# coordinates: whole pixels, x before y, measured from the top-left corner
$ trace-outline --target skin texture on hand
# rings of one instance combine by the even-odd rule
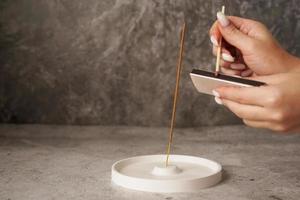
[[[267,128],[275,131],[284,132],[295,132],[300,131],[300,78],[300,74],[299,70],[294,72],[284,73],[273,75],[256,77],[255,79],[261,81],[266,82],[267,86],[253,87],[225,87],[217,88],[214,92],[219,103],[223,104],[239,117],[242,118],[245,124],[257,128]]]
[[[222,35],[223,39],[221,69],[224,74],[242,76],[267,83],[267,85],[258,87],[224,87],[216,88],[213,92],[216,102],[225,106],[242,119],[246,125],[258,128],[265,128],[280,132],[300,132],[300,59],[291,55],[283,49],[279,45],[264,25],[255,21],[232,16],[226,17],[221,13],[217,14],[218,19],[213,25],[210,30],[210,39],[214,45],[213,52],[215,55],[219,39]]]
[[[231,75],[237,75],[247,77],[253,75],[269,75],[278,73],[287,72],[298,65],[298,59],[288,53],[283,49],[280,46],[268,30],[262,23],[252,20],[231,16],[225,16],[218,12],[218,19],[212,26],[210,30],[210,38],[213,44],[213,53],[216,54],[217,46],[221,34],[223,38],[221,69],[224,74]]]

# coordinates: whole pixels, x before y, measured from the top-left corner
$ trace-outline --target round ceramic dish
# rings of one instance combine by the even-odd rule
[[[145,156],[141,156],[124,159],[113,164],[112,169],[112,182],[120,186],[130,189],[152,192],[170,193],[175,192],[196,192],[200,189],[212,186],[218,183],[221,179],[221,172],[222,168],[221,165],[215,162],[204,158],[182,155],[170,155],[169,164],[166,168],[165,163],[166,155],[147,155]]]

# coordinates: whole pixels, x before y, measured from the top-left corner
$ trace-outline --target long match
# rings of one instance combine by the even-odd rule
[[[218,49],[217,50],[216,66],[215,67],[215,76],[218,76],[220,69],[220,61],[222,46],[222,36],[220,36]],[[221,11],[224,15],[225,13],[225,6],[222,6],[222,11]]]

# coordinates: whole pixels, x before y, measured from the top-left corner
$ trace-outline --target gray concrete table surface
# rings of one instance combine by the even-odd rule
[[[151,154],[160,154],[165,152],[168,128],[149,128],[120,126],[116,127],[88,126],[61,126],[39,125],[12,125],[2,124],[0,128],[0,200],[39,199],[53,200],[60,199],[72,200],[87,199],[92,200],[106,199],[110,200],[115,199],[141,199],[145,200],[152,199],[160,199],[173,200],[182,199],[231,200],[235,199],[244,200],[252,199],[265,200],[300,200],[300,135],[282,135],[271,133],[267,131],[247,128],[243,126],[229,126],[180,129],[175,130],[173,153],[199,156],[214,160],[222,164],[224,170],[223,175],[223,181],[216,186],[193,193],[162,194],[133,191],[121,188],[111,183],[110,177],[112,164],[121,159],[133,156]]]

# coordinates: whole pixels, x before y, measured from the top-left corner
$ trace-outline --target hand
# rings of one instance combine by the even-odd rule
[[[255,79],[261,81],[266,82],[267,86],[253,87],[223,87],[215,89],[214,93],[216,102],[224,105],[227,107],[239,117],[242,118],[245,124],[253,127],[262,128],[267,128],[275,131],[286,132],[300,131],[300,74],[299,71],[274,75],[256,77]]]
[[[222,52],[221,69],[223,73],[230,75],[248,76],[255,75],[269,75],[278,73],[287,72],[293,68],[299,63],[299,59],[289,54],[283,49],[279,45],[264,25],[259,22],[232,16],[227,17],[220,12],[217,15],[218,20],[213,25],[210,30],[210,37],[213,44],[213,52],[216,56],[217,47],[220,36],[223,35]]]

